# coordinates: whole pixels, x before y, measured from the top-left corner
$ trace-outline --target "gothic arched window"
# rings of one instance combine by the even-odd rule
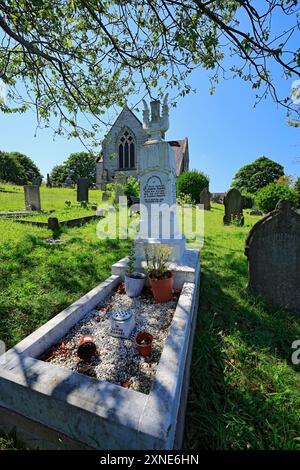
[[[119,140],[119,169],[128,169],[135,168],[135,144],[134,139],[130,132],[126,129]]]

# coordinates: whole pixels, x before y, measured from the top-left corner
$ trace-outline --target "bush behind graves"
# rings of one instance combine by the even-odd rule
[[[182,173],[178,176],[176,184],[177,186],[177,195],[181,197],[184,195],[189,195],[194,203],[199,203],[200,199],[200,194],[203,189],[209,187],[209,177],[202,172],[195,169],[193,170]]]
[[[250,209],[254,206],[255,202],[255,198],[254,195],[246,191],[242,191],[243,203],[243,209]]]
[[[290,202],[293,207],[297,207],[298,203],[298,196],[295,190],[284,185],[275,183],[272,183],[259,190],[256,196],[256,201],[259,208],[266,213],[267,213],[275,209],[277,203],[281,200],[285,200]]]

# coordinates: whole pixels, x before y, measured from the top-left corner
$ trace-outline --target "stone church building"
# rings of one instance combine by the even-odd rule
[[[119,115],[103,142],[102,149],[102,154],[96,161],[96,186],[100,189],[104,189],[105,183],[113,181],[118,175],[127,177],[131,176],[138,177],[140,152],[141,147],[147,139],[146,131],[142,128],[142,123],[128,107],[126,106]],[[183,172],[189,170],[189,156],[188,139],[186,136],[183,140],[169,141],[169,143],[175,152],[176,160],[176,170],[177,176]]]

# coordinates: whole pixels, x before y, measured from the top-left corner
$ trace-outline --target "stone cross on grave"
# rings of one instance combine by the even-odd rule
[[[141,147],[139,177],[141,189],[140,224],[140,230],[135,241],[135,245],[137,256],[141,260],[145,258],[144,251],[145,243],[148,244],[151,252],[151,245],[160,244],[168,244],[172,249],[172,254],[170,258],[175,261],[180,261],[185,250],[185,237],[179,232],[177,216],[176,193],[176,169],[175,152],[168,142],[164,140],[165,133],[169,127],[169,110],[167,102],[168,95],[166,95],[163,102],[162,113],[160,107],[160,103],[157,99],[150,103],[151,111],[151,118],[149,108],[145,101],[143,116],[144,121],[143,126],[149,137],[145,144]]]

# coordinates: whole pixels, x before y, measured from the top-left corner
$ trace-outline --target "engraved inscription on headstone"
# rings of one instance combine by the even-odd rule
[[[300,313],[300,215],[291,209],[290,203],[286,201],[280,201],[277,205],[275,210],[265,216],[258,221],[251,230],[246,242],[245,251],[249,263],[248,268],[249,278],[249,282],[248,286],[250,290],[262,296],[272,304],[289,309],[294,310]]]
[[[143,186],[144,202],[147,204],[161,204],[164,200],[166,195],[165,186],[162,181],[160,177],[156,175],[151,175],[148,179],[144,187]]]

